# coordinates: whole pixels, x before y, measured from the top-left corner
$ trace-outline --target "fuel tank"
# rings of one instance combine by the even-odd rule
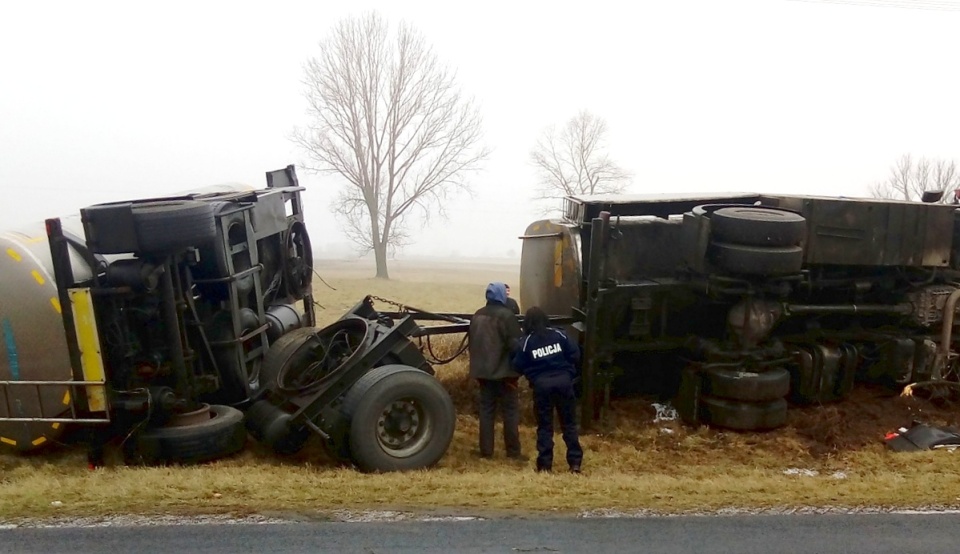
[[[520,291],[520,307],[525,310],[532,306],[539,306],[551,315],[570,316],[573,308],[580,306],[581,266],[580,238],[578,229],[572,225],[554,220],[541,220],[530,224],[522,237],[523,242],[521,258]]]
[[[62,308],[55,282],[49,245],[44,224],[40,223],[9,231],[0,231],[0,380],[13,382],[36,381],[67,381],[73,379],[61,312]],[[66,386],[50,386],[12,385],[0,387],[0,417],[26,418],[55,417],[70,411],[72,390]],[[64,431],[65,423],[35,422],[0,422],[0,445],[22,451],[34,450],[58,439]],[[83,235],[79,216],[62,218],[63,230],[79,240]],[[89,278],[89,270],[78,253],[71,250],[71,260],[77,278]]]

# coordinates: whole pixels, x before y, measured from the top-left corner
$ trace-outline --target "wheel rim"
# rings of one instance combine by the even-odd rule
[[[292,354],[280,369],[277,379],[278,388],[282,391],[301,394],[316,390],[326,384],[331,377],[353,364],[369,347],[370,327],[368,321],[355,317],[348,317],[303,338],[297,350]],[[296,361],[290,362],[294,357]]]
[[[432,432],[432,423],[427,415],[420,402],[413,398],[402,398],[391,402],[385,406],[377,421],[377,439],[384,451],[397,458],[405,458],[416,454],[429,442]]]
[[[300,297],[304,295],[309,288],[312,278],[313,263],[312,258],[312,246],[304,224],[297,220],[289,227],[285,247],[283,251],[284,277],[287,281],[288,291],[295,296]]]
[[[214,415],[208,404],[203,404],[197,409],[189,412],[173,414],[165,426],[168,427],[184,427],[197,425],[210,420]]]

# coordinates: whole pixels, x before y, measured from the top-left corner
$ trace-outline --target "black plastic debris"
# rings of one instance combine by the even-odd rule
[[[885,438],[886,446],[895,452],[906,452],[945,448],[951,450],[960,446],[960,431],[951,427],[936,427],[914,421],[910,428],[901,428],[895,432],[888,433]]]

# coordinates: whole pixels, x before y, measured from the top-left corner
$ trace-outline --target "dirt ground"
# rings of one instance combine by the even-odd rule
[[[903,427],[910,427],[913,421],[960,428],[960,390],[939,391],[946,394],[931,398],[930,391],[918,390],[914,396],[901,396],[900,391],[859,383],[847,399],[830,404],[790,407],[786,426],[768,433],[738,433],[739,438],[749,444],[764,444],[772,450],[788,447],[798,449],[815,458],[856,451],[882,442],[887,434]],[[391,261],[390,270],[395,282],[389,284],[370,279],[376,270],[371,260],[317,260],[317,266],[321,274],[343,286],[358,281],[366,287],[387,287],[375,291],[391,297],[398,296],[418,305],[423,302],[437,309],[468,311],[480,296],[486,281],[519,281],[519,262],[515,260],[488,260],[464,258],[455,260],[423,259]],[[614,400],[610,414],[612,426],[621,429],[635,426],[638,413],[647,421],[653,421],[655,414],[652,398],[633,397]],[[462,385],[456,384],[453,391],[460,409],[468,413],[475,411],[474,398],[457,390]],[[415,286],[410,290],[393,290],[398,280]],[[430,299],[413,297],[414,291],[430,289]],[[443,292],[422,284],[444,283]],[[454,287],[467,287],[462,296],[453,295]],[[528,423],[533,424],[532,414],[528,414]],[[705,430],[707,434],[725,432]],[[693,432],[685,428],[681,433]]]
[[[834,403],[803,406],[790,405],[785,426],[768,432],[733,432],[721,429],[700,428],[700,434],[710,438],[719,446],[734,448],[741,446],[761,447],[771,451],[795,451],[817,459],[851,453],[883,444],[887,434],[919,422],[930,425],[960,428],[960,397],[953,391],[938,398],[931,398],[930,394],[919,392],[912,396],[903,396],[880,386],[858,383],[848,398]],[[612,400],[610,417],[613,428],[626,428],[642,414],[641,418],[648,421],[655,420],[656,411],[650,398],[634,397]],[[680,428],[679,433],[686,435],[698,433],[694,428]]]
[[[807,441],[810,453],[816,456],[842,451],[856,450],[882,439],[888,433],[903,427],[910,427],[916,421],[932,425],[960,426],[960,403],[954,393],[936,397],[919,392],[912,396],[904,396],[880,387],[861,384],[854,389],[849,398],[834,404],[791,408],[788,414],[787,432],[793,432]]]

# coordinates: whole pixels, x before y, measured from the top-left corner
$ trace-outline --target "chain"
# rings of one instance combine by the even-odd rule
[[[441,365],[449,363],[460,356],[468,347],[468,334],[465,333],[455,353],[451,357],[444,359],[439,358],[434,352],[431,341],[431,336],[422,337],[418,337],[418,348],[430,364]],[[410,308],[401,303],[378,296],[369,294],[366,298],[370,300],[384,303],[396,307],[399,313],[407,314],[410,312]],[[413,311],[418,311],[415,307]]]
[[[391,305],[397,308],[400,313],[406,313],[408,310],[406,306],[398,302],[374,295],[368,295],[369,299]]]

